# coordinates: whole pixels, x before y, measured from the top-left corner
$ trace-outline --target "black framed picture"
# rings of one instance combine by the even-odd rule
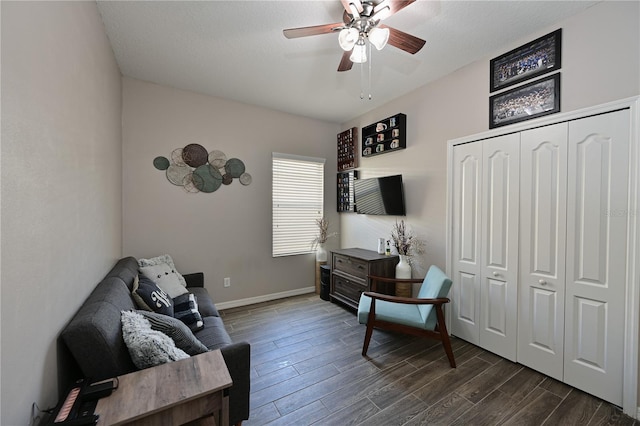
[[[547,73],[557,70],[561,68],[561,41],[562,29],[557,30],[495,58],[490,61],[490,93]]]
[[[546,115],[556,113],[560,111],[560,72],[552,75],[490,97],[489,102],[490,117],[489,122],[489,128],[493,128],[519,122]]]

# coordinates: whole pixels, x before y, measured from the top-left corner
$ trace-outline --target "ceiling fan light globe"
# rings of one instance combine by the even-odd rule
[[[370,30],[368,34],[368,39],[371,44],[378,50],[382,50],[386,45],[388,41],[390,32],[388,28],[377,28],[377,27]]]
[[[340,47],[345,51],[350,51],[354,46],[358,40],[359,36],[359,32],[354,28],[345,28],[340,31],[338,39]]]
[[[350,60],[354,63],[365,63],[367,60],[366,49],[366,45],[364,44],[357,44],[353,49],[353,51],[350,57]]]

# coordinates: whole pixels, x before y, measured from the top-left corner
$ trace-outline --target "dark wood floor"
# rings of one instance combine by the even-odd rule
[[[635,420],[622,414],[619,408],[520,365],[511,362],[454,337],[452,342],[458,368],[451,369],[439,342],[374,331],[367,358],[360,356],[365,328],[359,324],[353,312],[313,295],[306,295],[223,311],[225,323],[234,341],[245,340],[252,344],[251,417],[243,426],[266,425],[415,425],[419,424],[458,425],[635,425]]]

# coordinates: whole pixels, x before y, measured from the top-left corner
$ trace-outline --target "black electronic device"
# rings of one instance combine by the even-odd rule
[[[99,416],[94,414],[98,399],[110,395],[116,387],[114,380],[108,380],[92,384],[86,379],[80,379],[73,384],[61,404],[56,409],[48,425],[71,426],[76,426],[93,425],[97,424]]]
[[[354,191],[356,208],[356,212],[360,214],[377,215],[387,215],[404,216],[406,215],[402,175],[393,175],[384,177],[364,179],[354,181]]]

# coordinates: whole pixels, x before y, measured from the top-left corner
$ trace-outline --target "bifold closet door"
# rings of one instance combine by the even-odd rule
[[[629,218],[628,195],[630,143],[629,124],[629,109],[569,122],[569,133],[567,214],[568,218],[567,235],[565,343],[564,382],[618,405],[622,405],[623,361],[628,222]]]
[[[520,214],[520,281],[518,315],[518,362],[530,367],[558,380],[563,380],[565,276],[566,212],[567,168],[567,122],[522,132],[521,137]]]
[[[451,334],[477,345],[479,340],[480,285],[481,269],[480,251],[481,213],[482,143],[470,143],[462,145],[455,146],[453,150],[453,181],[452,244],[453,248],[452,277],[453,284],[451,292],[452,300],[452,315]]]
[[[511,134],[482,141],[483,156],[482,175],[481,263],[480,318],[479,338],[480,346],[512,361],[516,361],[517,343],[518,243],[520,134]]]

